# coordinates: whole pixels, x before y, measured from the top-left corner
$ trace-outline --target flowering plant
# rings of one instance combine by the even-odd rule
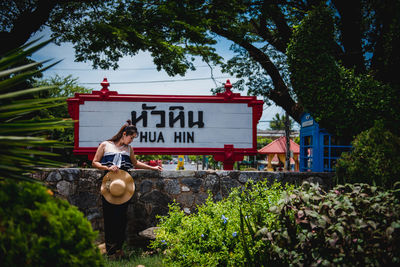
[[[246,217],[246,222],[253,226],[262,223],[266,226],[276,219],[277,215],[268,211],[270,207],[276,204],[284,190],[293,190],[292,186],[285,189],[279,184],[275,184],[268,186],[266,181],[255,184],[249,182],[244,189],[234,189],[228,198],[214,204],[210,194],[205,204],[199,207],[197,214],[185,215],[177,204],[170,205],[170,211],[168,216],[160,218],[159,229],[156,240],[152,242],[151,246],[164,252],[165,256],[165,265],[170,266],[177,266],[198,265],[202,266],[233,265],[242,265],[247,263],[247,254],[256,255],[264,243],[260,240],[253,240],[252,229],[241,224],[240,214]]]

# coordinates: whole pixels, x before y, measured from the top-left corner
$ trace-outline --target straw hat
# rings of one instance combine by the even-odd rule
[[[116,172],[109,172],[104,176],[101,187],[101,193],[108,202],[112,204],[122,204],[128,201],[133,196],[135,189],[135,185],[132,177],[129,173],[121,169]]]

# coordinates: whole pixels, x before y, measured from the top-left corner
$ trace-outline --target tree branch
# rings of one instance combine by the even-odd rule
[[[362,43],[362,23],[361,4],[359,0],[358,1],[354,0],[350,1],[342,0],[333,0],[333,4],[334,4],[341,18],[341,23],[340,28],[342,33],[341,38],[342,44],[344,48],[344,55],[343,62],[346,67],[351,68],[355,68],[356,73],[366,73],[365,64],[363,56]]]
[[[280,41],[284,44],[285,48],[284,54],[286,52],[286,48],[289,42],[292,35],[292,30],[288,25],[284,15],[283,14],[281,10],[277,4],[273,4],[274,1],[266,0],[265,0],[263,4],[263,10],[270,11],[268,12],[271,18],[275,23],[278,32],[281,39]]]
[[[272,45],[279,51],[286,54],[286,49],[292,34],[292,29],[288,26],[284,17],[281,11],[278,6],[270,1],[266,0],[267,1],[263,1],[261,9],[261,14],[259,18],[259,26],[253,18],[250,22],[258,34]],[[275,36],[268,30],[267,25],[267,16],[269,16],[275,23],[278,32]]]
[[[270,90],[267,96],[279,106],[281,106],[284,110],[288,112],[290,116],[298,122],[299,122],[302,111],[302,107],[295,102],[290,95],[289,90],[276,67],[266,54],[241,37],[237,37],[226,30],[220,28],[214,25],[211,29],[213,32],[230,40],[241,46],[248,51],[249,55],[265,69],[268,74],[271,78],[275,89]]]
[[[255,30],[255,33],[262,37],[262,38],[273,46],[279,51],[285,54],[286,48],[285,44],[284,44],[275,38],[274,38],[272,34],[267,30],[265,21],[263,22],[261,22],[265,19],[260,18],[260,26],[256,23],[254,19],[251,19],[250,21],[252,25]]]
[[[37,8],[35,10],[22,13],[14,22],[14,26],[10,32],[0,32],[0,41],[2,45],[0,49],[0,55],[22,45],[31,37],[31,34],[39,30],[41,26],[45,24],[48,19],[51,12],[55,6],[59,2],[50,0],[39,0],[37,4]]]

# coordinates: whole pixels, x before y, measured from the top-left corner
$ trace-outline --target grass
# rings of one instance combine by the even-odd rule
[[[104,255],[105,261],[105,267],[135,267],[141,265],[147,267],[160,267],[164,266],[162,262],[163,257],[159,254],[155,254],[151,255],[151,254],[139,249],[132,249],[124,246],[124,250],[126,257],[123,259],[117,260],[113,260],[109,259]]]

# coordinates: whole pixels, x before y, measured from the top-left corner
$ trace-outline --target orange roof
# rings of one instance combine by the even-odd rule
[[[279,154],[285,154],[286,152],[286,137],[282,136],[259,150],[258,149],[258,153],[263,154],[274,154],[272,153]],[[300,146],[296,143],[294,141],[290,140],[290,150],[292,150],[294,154],[299,154],[300,148]]]

